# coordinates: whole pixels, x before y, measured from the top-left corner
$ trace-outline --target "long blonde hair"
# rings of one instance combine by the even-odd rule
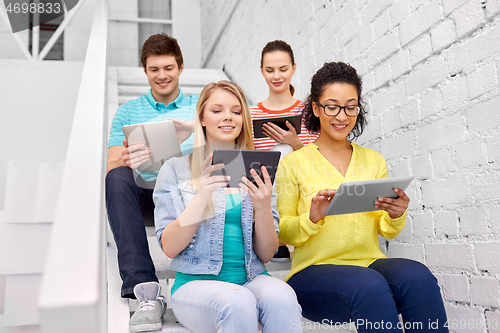
[[[196,109],[197,113],[194,122],[194,131],[195,135],[194,142],[194,149],[190,161],[191,173],[191,177],[193,184],[193,188],[197,191],[199,184],[199,178],[202,172],[203,163],[208,153],[208,146],[207,142],[206,131],[201,122],[203,118],[204,110],[208,99],[216,90],[221,89],[229,92],[235,95],[238,99],[241,106],[241,112],[243,120],[241,131],[234,143],[241,149],[248,150],[253,150],[254,148],[252,133],[252,126],[250,109],[246,98],[240,87],[232,82],[223,80],[216,83],[212,82],[204,87],[199,97]],[[213,204],[211,204],[212,210],[213,212]]]

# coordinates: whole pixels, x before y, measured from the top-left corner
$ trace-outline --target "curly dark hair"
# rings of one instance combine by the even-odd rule
[[[311,90],[309,95],[306,100],[302,115],[304,119],[305,125],[308,131],[318,133],[320,130],[320,119],[314,115],[312,104],[313,102],[318,103],[320,97],[328,85],[336,83],[346,83],[351,84],[356,87],[358,95],[358,105],[360,105],[360,112],[358,116],[354,127],[347,137],[348,140],[355,139],[361,135],[366,124],[366,111],[361,97],[362,85],[362,80],[353,67],[348,64],[341,62],[330,62],[324,64],[322,68],[317,71],[312,78],[311,83]]]

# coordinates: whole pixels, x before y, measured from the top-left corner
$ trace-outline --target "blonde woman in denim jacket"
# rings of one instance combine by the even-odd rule
[[[154,194],[156,235],[164,253],[172,259],[171,268],[178,272],[172,289],[171,302],[174,313],[181,324],[192,332],[257,332],[260,322],[263,332],[300,332],[301,309],[293,291],[285,282],[269,276],[263,263],[270,260],[278,247],[278,216],[276,204],[276,195],[266,168],[262,167],[263,180],[252,170],[257,187],[244,176],[239,188],[227,188],[229,178],[210,174],[224,167],[220,164],[211,166],[212,151],[216,148],[228,148],[253,149],[250,111],[245,97],[239,86],[227,81],[206,85],[199,97],[195,122],[195,148],[193,154],[171,159],[165,163],[159,173]]]

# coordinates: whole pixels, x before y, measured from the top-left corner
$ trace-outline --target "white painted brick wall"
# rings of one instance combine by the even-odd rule
[[[488,229],[486,217],[486,211],[484,207],[468,207],[461,210],[459,214],[460,220],[460,236],[477,236],[482,235],[488,232]]]
[[[469,297],[469,282],[467,276],[463,275],[456,275],[446,274],[443,276],[444,282],[445,296],[447,300],[452,301],[465,303],[470,301],[468,295]]]
[[[467,78],[467,85],[469,93],[469,98],[473,99],[477,98],[486,93],[490,91],[498,88],[498,84],[495,65],[494,63],[488,63],[487,65],[468,75]]]
[[[500,313],[490,312],[492,311],[485,311],[485,316],[487,320],[488,333],[500,333]]]
[[[425,244],[426,264],[430,267],[442,267],[469,270],[474,270],[474,265],[473,250],[472,245],[468,244],[438,243]]]
[[[478,269],[483,271],[487,271],[498,276],[500,273],[500,260],[498,260],[498,255],[500,252],[500,243],[497,239],[497,241],[489,241],[479,242],[474,244],[475,252],[475,256]]]
[[[358,143],[381,152],[386,158],[391,176],[415,175],[416,179],[407,192],[411,199],[406,227],[396,239],[389,241],[387,254],[392,257],[405,257],[423,262],[433,271],[443,289],[445,304],[450,322],[458,325],[451,332],[500,332],[500,185],[500,1],[496,0],[292,0],[240,0],[232,17],[228,16],[237,1],[202,0],[202,27],[204,56],[208,68],[223,68],[231,79],[240,84],[253,104],[267,97],[267,87],[259,71],[261,49],[269,41],[282,38],[294,48],[297,70],[293,80],[297,98],[304,100],[310,87],[310,78],[324,62],[342,60],[354,65],[363,79],[363,96],[368,108],[368,125]],[[460,320],[478,320],[484,327],[460,328]],[[486,319],[498,321],[497,329],[485,329]]]
[[[457,38],[456,28],[454,21],[450,19],[446,19],[438,24],[438,25],[430,30],[432,45],[434,52],[439,51],[447,47],[456,42]]]
[[[490,223],[493,235],[495,235],[497,239],[500,238],[500,206],[494,206],[489,208],[489,211]]]
[[[451,14],[451,18],[454,20],[458,37],[462,38],[471,33],[477,30],[485,21],[485,14],[480,1],[468,1],[463,5],[456,10]]]
[[[485,156],[483,152],[482,145],[482,140],[478,138],[470,141],[457,146],[456,152],[457,154],[457,159],[458,167],[461,169],[472,166],[484,164]]]
[[[414,214],[412,215],[413,219],[413,226],[414,236],[419,237],[430,237],[434,236],[434,232],[432,215],[429,211],[421,214]]]
[[[421,97],[420,101],[421,119],[425,119],[426,117],[434,115],[440,112],[443,108],[443,100],[442,93],[441,89],[434,89]]]
[[[434,221],[436,236],[439,238],[445,237],[450,239],[458,237],[458,217],[457,212],[453,211],[437,211],[434,216]]]
[[[429,57],[432,53],[431,38],[429,34],[425,34],[414,42],[409,48],[410,54],[411,66],[415,66],[423,61]]]
[[[445,308],[448,316],[449,326],[451,332],[466,333],[485,333],[485,322],[482,308],[478,307],[465,307],[448,304],[445,304]],[[471,325],[472,326],[468,327],[469,321],[471,321]],[[480,323],[477,326],[476,323]]]
[[[487,307],[491,307],[500,308],[500,300],[499,283],[497,279],[492,277],[472,276],[471,279],[471,290],[472,300],[474,304],[482,305]]]

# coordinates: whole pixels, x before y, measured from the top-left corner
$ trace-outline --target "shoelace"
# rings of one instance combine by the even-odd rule
[[[140,306],[140,307],[139,311],[142,312],[149,311],[154,309],[156,304],[155,300],[150,300],[146,301],[141,301]]]

